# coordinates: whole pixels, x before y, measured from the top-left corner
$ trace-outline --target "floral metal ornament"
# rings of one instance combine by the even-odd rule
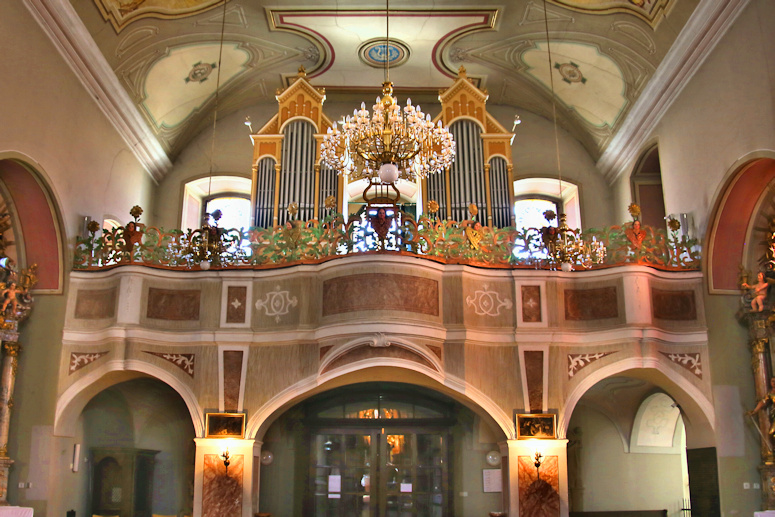
[[[434,214],[438,212],[440,208],[440,207],[437,201],[433,200],[430,200],[428,204],[428,211],[430,214]]]
[[[634,203],[631,203],[628,207],[628,211],[633,218],[634,219],[639,219],[639,218],[641,214],[641,210],[640,206]]]
[[[134,219],[136,223],[137,222],[142,214],[143,214],[143,209],[138,205],[134,205],[130,210],[130,217],[131,215]]]

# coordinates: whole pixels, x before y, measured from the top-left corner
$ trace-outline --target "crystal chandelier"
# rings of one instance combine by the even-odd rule
[[[429,174],[442,172],[452,164],[455,156],[455,143],[451,134],[440,121],[436,124],[421,110],[420,106],[414,107],[409,99],[402,110],[393,94],[393,86],[389,78],[390,49],[389,28],[389,0],[386,5],[385,76],[381,97],[377,97],[372,114],[366,109],[365,103],[339,123],[328,129],[321,145],[321,159],[324,164],[353,180],[367,178],[373,183],[377,179],[383,183],[393,183],[399,178],[413,181],[418,178],[423,179]]]

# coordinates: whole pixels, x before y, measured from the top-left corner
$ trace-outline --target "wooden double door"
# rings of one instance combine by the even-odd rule
[[[381,427],[362,429],[314,429],[310,436],[309,467],[309,483],[305,514],[317,517],[438,517],[450,515],[449,478],[449,433],[444,429],[402,428]]]

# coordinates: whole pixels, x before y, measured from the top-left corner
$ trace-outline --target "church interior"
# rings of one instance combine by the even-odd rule
[[[456,1],[79,0],[11,0],[0,4],[0,259],[0,515],[160,517],[733,516],[775,515],[775,362],[770,345],[775,319],[775,166],[775,3],[767,0],[515,0],[482,4]]]

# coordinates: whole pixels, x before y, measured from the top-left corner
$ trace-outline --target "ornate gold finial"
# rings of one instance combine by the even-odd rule
[[[129,213],[134,218],[135,222],[137,222],[142,214],[143,214],[143,209],[138,205],[134,205],[131,209]]]
[[[639,205],[635,204],[636,203],[631,203],[628,208],[628,210],[630,214],[633,218],[634,220],[638,220],[641,213],[641,209],[640,209]]]
[[[430,200],[428,204],[428,211],[430,214],[434,214],[438,212],[440,208],[438,202],[434,200]]]
[[[466,69],[465,67],[461,65],[459,68],[458,73],[458,77],[462,77],[463,78],[467,77]]]
[[[307,74],[306,73],[305,67],[302,65],[300,65],[298,71],[298,77],[306,77]]]

